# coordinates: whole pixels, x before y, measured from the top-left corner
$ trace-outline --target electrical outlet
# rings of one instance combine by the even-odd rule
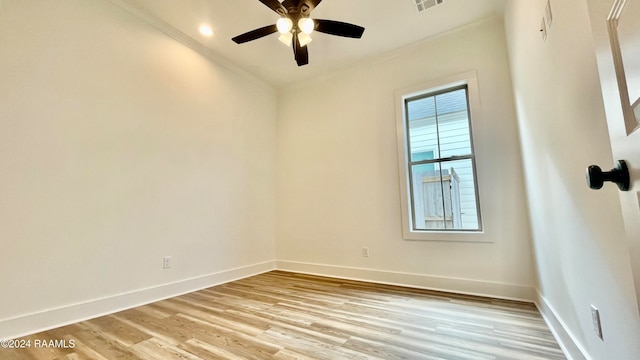
[[[603,336],[600,317],[599,310],[593,305],[591,305],[591,311],[593,328],[598,337],[602,340],[603,340]]]
[[[163,259],[163,269],[167,269],[171,268],[171,256],[165,256]]]
[[[362,256],[365,257],[369,257],[369,248],[367,247],[363,247],[362,250]]]

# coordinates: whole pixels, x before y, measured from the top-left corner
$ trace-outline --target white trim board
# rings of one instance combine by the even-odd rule
[[[592,360],[586,351],[576,339],[576,338],[558,315],[557,313],[544,296],[537,291],[537,298],[535,303],[545,321],[568,360]]]
[[[7,319],[0,320],[0,339],[12,339],[91,319],[188,293],[229,282],[275,270],[274,261],[267,261],[259,263],[218,272],[206,275],[120,294],[45,310]]]
[[[521,301],[534,303],[536,299],[536,291],[534,287],[485,281],[409,273],[397,272],[360,268],[329,265],[290,261],[283,261],[277,260],[276,265],[277,270],[338,278],[384,284],[393,285],[463,294]]]
[[[544,297],[532,287],[464,279],[368,269],[289,261],[267,261],[251,265],[222,271],[202,276],[112,296],[41,311],[12,318],[0,320],[0,339],[11,339],[106,315],[233,281],[275,270],[315,275],[416,288],[531,302],[535,303],[565,354],[569,360],[591,360],[584,350]]]

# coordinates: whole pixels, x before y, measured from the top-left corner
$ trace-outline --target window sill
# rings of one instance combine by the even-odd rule
[[[494,243],[494,241],[487,236],[484,231],[413,231],[405,230],[403,233],[403,239],[407,241],[424,241],[447,242],[460,242],[483,243]]]

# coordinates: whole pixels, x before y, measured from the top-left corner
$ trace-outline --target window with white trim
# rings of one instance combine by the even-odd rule
[[[465,81],[413,92],[399,96],[402,108],[399,129],[400,172],[406,181],[403,187],[403,223],[406,228],[405,234],[414,234],[438,232],[482,232],[482,225],[477,185],[471,121],[470,98],[468,82]],[[405,238],[420,239],[420,236],[405,236]]]

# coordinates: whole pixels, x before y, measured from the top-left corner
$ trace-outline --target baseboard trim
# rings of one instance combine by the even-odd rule
[[[275,269],[275,261],[267,261],[250,265],[222,271],[179,281],[97,299],[36,312],[8,319],[0,320],[0,339],[13,339],[109,314],[136,307],[210,287],[271,271]]]
[[[535,303],[544,319],[557,341],[568,360],[592,360],[588,353],[581,345],[573,334],[569,329],[564,322],[544,296],[537,291],[536,292],[537,295]]]
[[[529,302],[534,303],[536,299],[536,293],[535,288],[528,286],[448,277],[444,277],[410,273],[377,270],[371,269],[339,266],[290,261],[276,261],[276,269],[290,272],[294,272],[352,280],[362,281],[424,289],[463,294],[496,298]]]

